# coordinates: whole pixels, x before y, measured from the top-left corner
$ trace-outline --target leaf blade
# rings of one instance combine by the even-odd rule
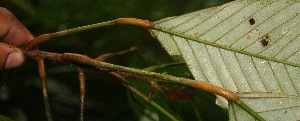
[[[243,101],[260,115],[264,117],[267,120],[278,120],[282,121],[287,120],[299,120],[300,112],[299,113],[300,107],[300,98],[298,97],[276,93],[240,93],[239,96]],[[230,118],[232,120],[245,120],[249,121],[252,120],[256,120],[244,111],[239,108],[240,107],[232,103],[229,104]],[[269,106],[264,106],[264,105],[268,105]]]
[[[281,0],[283,1],[269,1],[259,0],[253,1],[239,0],[220,6],[198,11],[192,13],[155,22],[156,29],[152,30],[162,45],[170,55],[178,55],[183,57],[196,80],[204,80],[216,85],[227,88],[235,92],[268,92],[277,93],[299,97],[300,93],[300,38],[300,20],[300,16],[297,10],[300,8],[300,1]],[[227,102],[225,99],[218,97],[218,101],[223,107],[227,107]]]

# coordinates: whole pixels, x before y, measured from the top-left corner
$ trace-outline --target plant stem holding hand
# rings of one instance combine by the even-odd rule
[[[25,58],[21,50],[17,48],[25,44],[34,38],[33,36],[20,22],[10,11],[2,7],[0,7],[0,70],[12,68],[19,66],[24,62]]]

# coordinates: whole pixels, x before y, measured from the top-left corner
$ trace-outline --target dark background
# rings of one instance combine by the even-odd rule
[[[12,11],[19,20],[31,31],[34,36],[63,30],[110,20],[123,17],[131,17],[145,19],[153,21],[172,16],[176,16],[206,8],[223,4],[230,0],[125,0],[28,0],[1,0],[0,5]],[[102,54],[124,50],[134,46],[141,50],[137,53],[130,53],[114,59],[109,60],[110,63],[137,68],[143,68],[155,65],[174,62],[174,61],[165,51],[160,45],[158,41],[153,38],[146,29],[140,27],[124,25],[106,27],[61,37],[39,45],[40,50],[60,53],[69,52],[83,54],[92,57],[96,57]],[[119,81],[107,73],[93,70],[87,70],[87,89],[85,121],[112,120],[139,120],[144,116],[143,112],[147,109],[159,115],[161,120],[169,120],[146,102],[141,101],[139,97],[131,93],[121,85]],[[0,114],[11,118],[17,121],[41,121],[46,120],[39,77],[38,76],[36,63],[32,60],[28,58],[24,65],[18,68],[0,72],[0,81],[5,83],[0,89]],[[53,116],[54,120],[65,121],[79,120],[79,85],[76,72],[70,65],[46,61],[46,66],[48,82],[48,88]],[[214,96],[200,91],[195,91],[196,95],[191,101],[184,103],[176,101],[172,101],[172,108],[166,104],[164,99],[159,95],[155,93],[153,99],[180,119],[189,121],[194,120],[228,120],[227,111],[214,104]],[[173,75],[180,76],[184,76],[189,73],[186,65],[177,67],[163,69],[158,72],[166,72]],[[149,84],[142,82],[132,81],[132,85],[146,94],[149,88]]]

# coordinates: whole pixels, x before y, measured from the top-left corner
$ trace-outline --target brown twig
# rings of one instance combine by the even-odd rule
[[[38,66],[39,73],[41,80],[42,89],[44,101],[46,116],[48,121],[52,121],[53,120],[52,117],[50,106],[48,94],[47,88],[46,73],[46,72],[44,64],[44,60],[40,58],[36,58],[36,59]]]
[[[84,119],[84,110],[86,90],[86,84],[84,70],[80,67],[76,65],[72,64],[72,65],[77,71],[79,80],[80,94],[80,121],[83,121]]]
[[[94,59],[101,61],[106,61],[106,60],[114,58],[128,53],[131,52],[135,52],[139,50],[138,47],[131,47],[131,48],[126,50],[114,53],[109,53],[102,55],[101,55],[98,57]]]
[[[106,70],[123,72],[127,74],[132,74],[137,75],[143,77],[147,77],[159,79],[165,82],[178,83],[194,87],[198,89],[222,96],[229,100],[239,104],[241,100],[237,97],[236,93],[233,92],[224,88],[213,85],[207,82],[202,81],[183,78],[179,77],[175,77],[170,75],[151,72],[146,71],[137,69],[130,68],[122,66],[115,65],[90,58],[90,57],[78,54],[68,53],[61,54],[38,51],[32,50],[34,51],[30,51],[26,54],[32,57],[39,57],[44,59],[48,59],[54,61],[78,63],[95,68],[98,68]]]
[[[102,55],[98,56],[100,57],[95,58],[95,60],[101,61],[103,62],[108,60],[109,59],[110,59],[126,54],[130,52],[134,52],[139,50],[138,49],[137,47],[131,47],[131,48],[126,50],[114,53],[109,53]],[[128,82],[124,77],[119,74],[115,72],[110,72],[108,73],[122,81],[123,83],[127,83],[128,85]]]
[[[24,48],[25,48],[28,50],[30,50],[34,48],[39,44],[51,39],[54,38],[71,34],[78,32],[84,31],[92,29],[99,28],[105,26],[109,26],[117,24],[124,24],[140,26],[146,28],[154,28],[155,26],[154,24],[147,20],[145,20],[134,18],[120,18],[110,21],[93,24],[85,26],[74,28],[58,32],[46,34],[41,35],[35,38],[28,43],[27,44]]]

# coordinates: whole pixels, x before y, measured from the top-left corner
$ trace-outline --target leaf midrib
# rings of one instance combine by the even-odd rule
[[[295,63],[282,60],[271,57],[269,57],[252,53],[247,51],[237,49],[229,47],[212,42],[205,40],[194,38],[184,34],[175,32],[167,29],[161,28],[157,26],[158,27],[153,28],[153,30],[157,30],[163,32],[180,37],[197,42],[208,45],[219,48],[227,50],[234,52],[240,53],[246,55],[252,56],[257,58],[261,58],[262,59],[271,61],[283,64],[288,65],[295,67],[300,67],[300,64]]]

